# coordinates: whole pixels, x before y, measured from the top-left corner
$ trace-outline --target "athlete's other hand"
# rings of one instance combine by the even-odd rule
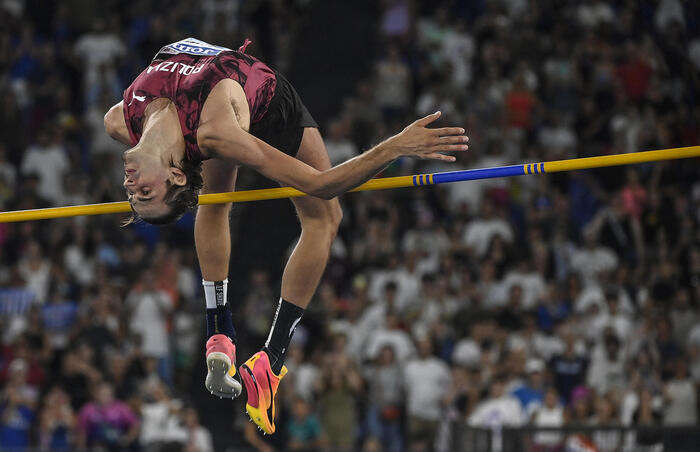
[[[441,111],[432,114],[417,120],[408,126],[400,133],[388,139],[386,143],[398,156],[410,156],[425,159],[430,159],[453,162],[457,159],[453,156],[443,154],[443,152],[453,152],[466,151],[468,139],[463,128],[456,127],[434,128],[426,127],[435,121],[441,116]]]

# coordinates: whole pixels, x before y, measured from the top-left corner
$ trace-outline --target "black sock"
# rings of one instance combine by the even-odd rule
[[[223,334],[229,337],[232,342],[236,343],[236,334],[232,320],[232,312],[230,306],[226,299],[227,292],[224,288],[224,282],[218,281],[213,283],[215,300],[216,300],[216,308],[206,308],[207,339],[216,334]]]
[[[270,359],[271,369],[275,374],[279,374],[284,363],[286,352],[295,329],[302,317],[305,310],[298,306],[284,300],[280,298],[279,302],[267,341],[264,348]]]

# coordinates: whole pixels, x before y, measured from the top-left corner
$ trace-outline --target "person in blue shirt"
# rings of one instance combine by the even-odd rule
[[[314,450],[324,447],[325,439],[319,419],[311,410],[309,405],[302,397],[297,397],[294,402],[292,408],[292,416],[288,424],[289,443],[288,445],[291,450]]]
[[[545,365],[543,361],[538,359],[531,359],[527,361],[525,368],[527,375],[527,382],[514,389],[511,394],[519,400],[524,411],[529,419],[536,409],[543,404],[544,396],[544,375]]]
[[[22,398],[21,392],[11,385],[8,385],[0,398],[0,450],[17,450],[27,448],[30,443],[30,429],[35,416],[33,411],[25,402]]]

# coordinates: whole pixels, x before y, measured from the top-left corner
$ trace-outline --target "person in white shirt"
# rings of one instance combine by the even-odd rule
[[[628,338],[632,330],[633,324],[630,316],[620,310],[620,304],[619,290],[613,287],[606,289],[604,297],[606,303],[599,312],[593,319],[591,325],[591,334],[598,339],[608,328],[612,329],[617,337],[624,341]]]
[[[415,353],[415,349],[409,335],[403,330],[399,328],[400,319],[395,312],[390,311],[386,312],[384,324],[376,330],[372,331],[366,346],[366,358],[375,360],[382,348],[388,345],[392,347],[399,361],[404,361],[410,359]]]
[[[570,267],[582,277],[585,286],[594,282],[599,273],[616,269],[619,262],[617,255],[611,250],[597,243],[595,234],[592,230],[588,229],[584,231],[584,247],[574,250],[571,254]]]
[[[51,282],[51,276],[52,264],[43,251],[39,242],[31,241],[27,243],[22,257],[18,264],[18,273],[24,281],[27,289],[34,294],[34,301],[39,304],[44,304],[49,294],[49,290]]]
[[[148,449],[161,445],[171,443],[183,443],[187,440],[188,434],[187,430],[182,427],[179,414],[182,407],[182,401],[175,399],[171,399],[163,383],[161,382],[155,382],[151,386],[148,396],[152,397],[152,401],[144,404],[141,408],[141,417],[142,419],[140,437],[140,443]]]
[[[200,424],[196,410],[192,408],[187,408],[184,412],[184,424],[188,431],[188,437],[186,451],[189,452],[214,452],[212,436],[208,429],[204,427]]]
[[[506,392],[506,381],[505,377],[500,375],[495,377],[491,385],[489,397],[477,405],[475,409],[468,419],[468,425],[475,427],[491,428],[494,433],[492,441],[492,449],[496,451],[501,451],[502,440],[500,432],[503,426],[520,426],[525,423],[526,417],[517,398],[507,393]]]
[[[444,62],[451,65],[450,77],[452,85],[458,89],[463,89],[467,87],[472,80],[472,60],[476,52],[476,46],[473,38],[466,30],[466,25],[464,20],[458,20],[453,28],[448,31],[442,42],[440,54]]]
[[[516,397],[506,393],[505,379],[501,376],[496,376],[491,385],[489,397],[478,405],[470,416],[468,421],[470,425],[474,426],[491,428],[497,430],[504,426],[519,426],[524,423],[525,417],[519,401]]]
[[[384,328],[387,312],[396,312],[396,300],[397,286],[395,282],[390,281],[385,283],[384,288],[384,295],[382,299],[368,306],[364,311],[359,319],[351,327],[349,334],[349,346],[352,353],[361,358],[365,358],[367,354],[367,346],[370,340],[374,331]]]
[[[44,130],[37,135],[37,141],[27,149],[22,161],[21,170],[23,175],[35,174],[39,177],[38,195],[55,204],[59,203],[64,197],[64,189],[63,180],[69,169],[69,161],[65,150],[62,145],[59,132]]]
[[[666,405],[664,411],[664,425],[696,425],[698,421],[697,393],[696,386],[693,381],[689,378],[688,373],[687,362],[683,359],[678,359],[675,363],[675,373],[673,379],[666,383],[664,390],[664,397],[666,401]]]
[[[433,355],[433,348],[430,338],[423,338],[417,341],[418,357],[408,362],[403,371],[403,384],[405,388],[408,420],[408,440],[412,447],[417,447],[422,444],[424,449],[431,450],[434,445],[440,420],[445,416],[445,408],[443,404],[451,383],[451,373],[447,364]]]
[[[557,428],[563,426],[564,422],[564,409],[560,402],[558,393],[551,387],[547,389],[545,396],[544,404],[535,410],[532,417],[532,424],[537,427]],[[553,447],[561,443],[563,438],[559,433],[547,432],[540,432],[535,435],[534,441],[536,446]]]
[[[590,364],[587,375],[587,382],[589,386],[596,389],[601,395],[611,390],[623,390],[627,380],[626,365],[619,338],[612,329],[608,328],[602,334],[603,340],[598,342],[593,351]]]
[[[83,86],[90,94],[86,96],[88,107],[99,98],[99,92],[94,92],[95,87],[100,86],[100,78],[110,86],[117,86],[116,61],[127,54],[127,49],[117,34],[108,31],[104,20],[96,19],[93,23],[93,30],[81,36],[76,42],[74,48],[74,53],[82,60],[84,73]]]
[[[533,268],[529,259],[522,259],[518,266],[512,271],[508,273],[504,279],[503,284],[509,290],[514,286],[519,286],[523,289],[523,294],[521,302],[521,309],[528,310],[534,308],[540,299],[545,294],[546,288],[546,284],[543,275]]]
[[[481,215],[476,219],[470,222],[464,230],[463,239],[463,244],[474,250],[477,257],[481,258],[485,256],[493,237],[497,235],[501,237],[506,243],[512,243],[514,236],[511,226],[504,220],[496,215],[495,209],[491,201],[485,199],[482,203],[482,208]]]
[[[577,19],[581,25],[587,28],[594,28],[603,23],[611,23],[615,18],[615,14],[610,5],[603,1],[588,0],[581,3],[577,11]]]
[[[130,329],[141,337],[142,352],[146,356],[159,359],[169,357],[170,343],[167,331],[167,317],[173,306],[169,295],[154,286],[153,275],[151,271],[144,271],[140,285],[127,296],[126,303],[131,315]]]
[[[347,119],[339,119],[332,122],[329,127],[329,132],[325,142],[329,157],[332,165],[337,165],[358,155],[359,153],[357,146],[348,137],[349,133],[350,123]]]

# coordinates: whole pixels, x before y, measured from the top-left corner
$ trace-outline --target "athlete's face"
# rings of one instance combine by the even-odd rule
[[[127,151],[124,155],[124,168],[125,172],[123,185],[126,190],[129,201],[134,211],[142,218],[150,218],[159,217],[167,214],[171,208],[164,201],[168,188],[169,183],[175,185],[184,185],[186,181],[184,174],[178,169],[165,164],[155,156],[143,153],[131,153]]]

